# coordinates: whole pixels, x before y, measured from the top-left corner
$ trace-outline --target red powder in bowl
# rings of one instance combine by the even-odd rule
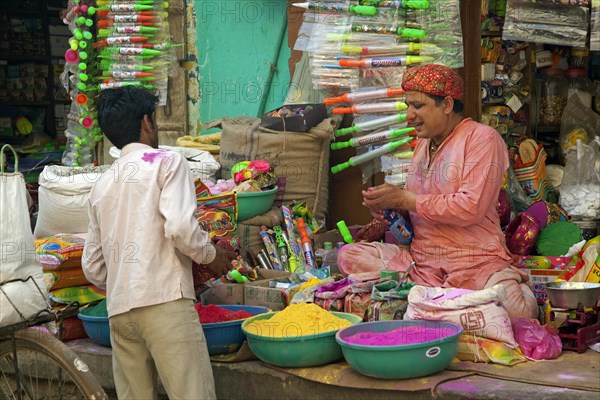
[[[385,332],[359,332],[342,339],[346,342],[352,344],[371,346],[389,346],[408,345],[439,340],[457,334],[457,330],[447,327],[436,328],[419,326],[404,326]]]
[[[245,310],[233,311],[214,305],[209,305],[203,306],[199,303],[195,303],[195,307],[198,313],[199,317],[201,323],[213,323],[230,321],[243,319],[254,316]]]

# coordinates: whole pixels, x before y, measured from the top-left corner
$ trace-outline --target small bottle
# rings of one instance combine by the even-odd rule
[[[337,260],[338,250],[337,248],[333,248],[333,244],[330,242],[325,242],[324,245],[323,266],[329,266],[332,273],[338,271]]]

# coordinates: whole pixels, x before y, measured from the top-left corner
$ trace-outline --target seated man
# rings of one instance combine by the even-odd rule
[[[492,128],[462,116],[463,79],[454,71],[444,66],[431,64],[407,69],[403,77],[402,86],[406,93],[408,125],[415,127],[419,141],[415,149],[408,178],[404,189],[388,184],[377,186],[363,192],[363,203],[379,221],[384,221],[384,209],[398,210],[412,224],[414,235],[410,248],[380,243],[359,243],[342,247],[338,256],[338,262],[343,273],[374,277],[382,269],[405,271],[413,260],[417,264],[409,273],[409,279],[420,285],[478,290],[498,284],[504,285],[508,297],[504,303],[511,319],[518,317],[537,318],[537,304],[524,273],[512,266],[512,258],[506,246],[496,209],[496,204],[504,173],[509,166],[508,151],[500,135]]]

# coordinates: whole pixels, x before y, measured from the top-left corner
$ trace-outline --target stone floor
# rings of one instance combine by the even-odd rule
[[[392,399],[398,400],[441,399],[445,400],[472,399],[492,400],[503,399],[516,399],[539,400],[546,399],[569,400],[600,399],[600,392],[596,392],[544,386],[473,375],[446,381],[439,384],[432,390],[409,391],[395,390],[384,390],[373,388],[355,388],[316,382],[271,368],[259,361],[249,361],[237,363],[229,363],[213,362],[213,369],[217,391],[217,398],[222,399],[288,399],[335,400],[375,399],[379,400]],[[95,344],[87,339],[80,339],[67,343],[92,369],[111,398],[116,400],[111,363],[111,350]]]

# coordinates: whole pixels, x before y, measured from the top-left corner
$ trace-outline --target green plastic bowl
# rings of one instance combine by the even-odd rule
[[[261,360],[266,363],[282,367],[311,367],[330,363],[342,359],[342,351],[335,338],[336,330],[320,334],[286,337],[275,337],[256,335],[247,331],[246,327],[253,322],[272,318],[277,312],[270,313],[262,314],[249,318],[242,323],[242,330],[245,334],[249,345],[253,353]],[[349,321],[354,324],[361,322],[363,318],[353,314],[329,311],[334,315]]]
[[[463,330],[459,324],[447,322],[416,320],[393,320],[370,322],[348,327],[338,331],[335,338],[341,347],[346,362],[356,371],[367,376],[384,379],[404,379],[420,377],[434,374],[446,368],[456,355],[459,338]],[[434,328],[449,328],[455,331],[455,334],[431,341],[414,344],[391,346],[381,346],[359,345],[347,342],[345,338],[360,332],[386,332],[404,326],[412,326]]]
[[[271,209],[273,204],[278,187],[269,190],[258,192],[243,192],[237,194],[237,215],[238,213],[237,221],[239,222],[265,213]]]

